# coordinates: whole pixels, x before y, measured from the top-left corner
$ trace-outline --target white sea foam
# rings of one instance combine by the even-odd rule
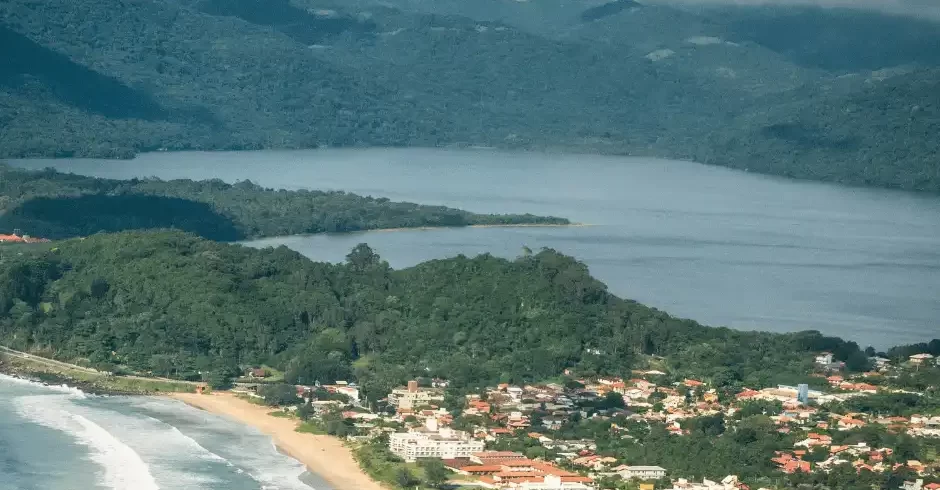
[[[264,435],[251,428],[188,406],[181,403],[149,398],[139,398],[132,402],[133,406],[147,412],[154,413],[186,421],[179,426],[188,433],[201,434],[200,440],[213,441],[210,445],[218,454],[209,450],[199,442],[183,433],[183,437],[192,442],[188,445],[194,450],[201,448],[206,453],[202,457],[224,462],[236,474],[247,476],[256,482],[262,490],[311,490],[310,486],[300,480],[307,470],[303,464],[279,452],[270,437]],[[220,437],[225,439],[224,445],[220,444]],[[174,433],[181,429],[174,426]],[[197,455],[187,452],[191,458]],[[162,420],[154,419],[166,424]]]
[[[14,400],[18,414],[40,425],[64,432],[89,449],[90,458],[102,468],[102,484],[113,490],[160,490],[153,478],[147,465],[134,450],[119,440],[106,430],[83,416],[68,410],[71,403],[66,396],[41,395],[20,397]]]
[[[29,386],[50,391],[53,392],[71,395],[78,398],[85,398],[87,395],[80,389],[64,385],[50,385],[11,376],[0,374],[0,381],[10,384],[14,384],[24,386]]]
[[[261,490],[310,490],[310,486],[306,485],[300,478],[307,471],[305,466],[298,461],[287,457],[280,453],[272,440],[270,446],[270,453],[257,455],[257,459],[249,466],[254,469],[248,473],[250,477],[261,484]]]

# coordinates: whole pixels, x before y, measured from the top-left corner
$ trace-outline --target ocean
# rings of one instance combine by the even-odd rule
[[[0,375],[0,490],[328,490],[329,486],[307,471],[300,463],[278,452],[270,438],[246,426],[172,400],[151,397],[91,396],[69,387],[52,387]]]

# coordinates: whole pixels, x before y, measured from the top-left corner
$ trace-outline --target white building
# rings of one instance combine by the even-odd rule
[[[666,469],[656,466],[621,466],[614,469],[623,479],[630,479],[634,478],[644,480],[659,479],[665,477],[666,473]]]
[[[923,364],[930,360],[934,358],[934,356],[930,354],[926,353],[922,354],[911,355],[909,359],[912,364]]]
[[[516,490],[592,490],[592,487],[579,482],[563,482],[560,476],[546,475],[542,481],[538,482],[523,482],[509,488]]]
[[[737,490],[739,481],[737,476],[729,475],[720,482],[717,482],[705,479],[700,483],[696,482],[691,482],[685,479],[678,479],[671,490]]]
[[[423,389],[418,387],[417,381],[410,381],[407,387],[395,389],[388,396],[388,403],[398,409],[412,409],[426,405],[430,405],[443,401],[444,397],[441,391],[436,389]]]
[[[473,453],[482,452],[485,447],[485,442],[472,439],[468,433],[447,428],[438,428],[436,419],[428,418],[425,428],[403,433],[394,433],[389,436],[389,450],[409,463],[424,458],[450,459],[463,458],[469,458]]]
[[[815,364],[823,366],[828,366],[833,363],[834,357],[833,359],[833,354],[826,352],[828,353],[823,353],[815,357]]]

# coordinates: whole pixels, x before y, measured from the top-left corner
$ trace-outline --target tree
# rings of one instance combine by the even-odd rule
[[[232,378],[227,375],[223,370],[214,370],[209,373],[206,379],[208,385],[214,390],[225,390],[231,388],[232,384]]]
[[[427,486],[435,488],[440,488],[449,480],[449,472],[440,459],[424,459],[420,463],[424,473],[424,481]]]
[[[258,390],[258,394],[263,397],[266,403],[270,406],[289,406],[301,404],[303,401],[297,394],[297,390],[293,385],[283,384],[273,384],[269,385],[262,385]]]
[[[407,467],[399,467],[395,473],[395,482],[401,489],[409,489],[420,483],[420,482]]]
[[[853,372],[865,372],[871,370],[871,362],[868,356],[863,352],[856,350],[848,355],[845,361],[846,370]]]
[[[90,293],[92,297],[98,299],[102,298],[106,295],[110,288],[110,286],[106,280],[102,278],[96,278],[91,282],[90,289]]]
[[[350,253],[346,257],[347,262],[353,270],[361,272],[379,264],[381,260],[379,256],[365,243],[360,243],[354,247]]]
[[[612,391],[606,393],[598,408],[605,409],[620,409],[625,408],[625,404],[622,394]]]
[[[313,417],[314,413],[315,413],[313,407],[309,403],[305,403],[297,407],[296,414],[302,421],[306,421]]]

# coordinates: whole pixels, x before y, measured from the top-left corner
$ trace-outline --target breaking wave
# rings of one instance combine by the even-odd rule
[[[88,447],[90,459],[102,468],[101,483],[112,490],[159,490],[148,466],[133,449],[123,443],[102,427],[79,414],[68,411],[68,396],[54,395],[20,396],[14,402],[19,415],[37,424],[66,433],[82,445]]]

